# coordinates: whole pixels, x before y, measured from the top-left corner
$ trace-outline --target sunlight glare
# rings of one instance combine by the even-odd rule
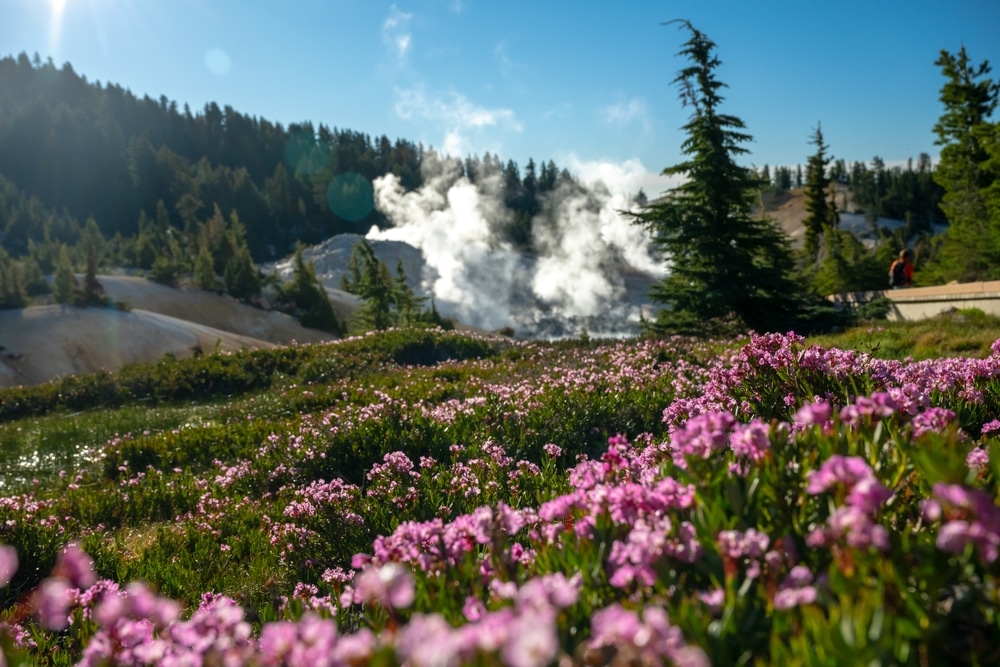
[[[65,9],[68,0],[50,0],[51,12],[50,35],[50,42],[49,47],[50,53],[54,56],[57,54],[62,32],[62,22]]]

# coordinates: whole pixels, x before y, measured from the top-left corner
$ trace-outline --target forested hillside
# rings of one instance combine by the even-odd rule
[[[410,141],[304,122],[286,126],[211,103],[196,111],[166,99],[140,98],[115,83],[90,82],[68,63],[60,67],[22,55],[0,59],[0,244],[12,258],[31,256],[47,274],[54,270],[60,244],[76,246],[89,219],[111,246],[100,245],[101,262],[150,269],[155,256],[173,257],[190,266],[204,240],[200,228],[215,217],[231,228],[234,219],[252,258],[258,262],[291,253],[297,241],[313,243],[342,232],[366,232],[372,224],[386,225],[385,219],[373,208],[371,180],[390,172],[396,174],[407,189],[421,186],[425,147]],[[524,176],[516,163],[488,154],[465,159],[466,175],[475,181],[495,176],[502,184],[504,202],[511,211],[511,241],[527,244],[529,219],[538,209],[537,197],[571,175],[551,162],[525,165]],[[82,247],[74,260],[82,264]]]

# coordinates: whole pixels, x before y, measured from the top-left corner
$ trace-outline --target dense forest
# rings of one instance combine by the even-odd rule
[[[372,179],[394,172],[408,189],[421,186],[425,147],[411,142],[304,122],[285,126],[210,103],[197,113],[166,99],[138,98],[117,84],[89,82],[67,63],[61,67],[23,55],[0,59],[0,295],[16,281],[29,291],[40,287],[38,275],[55,273],[63,245],[77,269],[86,263],[87,237],[96,246],[99,264],[128,266],[151,271],[159,258],[159,275],[168,279],[179,271],[193,271],[199,255],[210,254],[217,275],[223,275],[226,263],[245,249],[254,263],[290,255],[298,243],[311,244],[342,232],[364,233],[374,224],[388,224],[373,206]],[[530,160],[523,172],[516,163],[488,154],[466,158],[462,166],[470,180],[498,178],[510,217],[510,241],[522,246],[530,244],[530,220],[540,210],[539,199],[571,175],[550,161],[537,166]],[[8,305],[18,306],[21,298],[0,299]],[[19,259],[16,277],[11,259]]]

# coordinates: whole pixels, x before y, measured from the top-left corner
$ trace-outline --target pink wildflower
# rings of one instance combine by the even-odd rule
[[[53,575],[65,578],[71,586],[80,589],[87,589],[98,580],[93,568],[93,560],[75,543],[68,543],[58,555]]]
[[[725,601],[725,590],[721,588],[717,588],[710,591],[700,592],[696,596],[714,613],[719,613],[723,608]]]
[[[976,447],[969,452],[966,458],[966,463],[968,467],[978,469],[984,468],[989,462],[989,455],[987,450],[982,447]]]
[[[501,648],[500,653],[503,663],[512,667],[543,667],[551,664],[557,655],[559,642],[556,630],[554,614],[550,611],[532,611],[516,614],[509,624],[508,637]]]
[[[706,458],[713,452],[724,448],[731,430],[736,425],[736,419],[731,413],[723,411],[715,411],[699,415],[688,420],[683,429],[675,431],[671,436],[671,447],[676,454],[682,455],[691,454],[700,458]]]
[[[414,600],[414,583],[412,575],[406,567],[394,562],[390,562],[379,567],[369,566],[355,577],[356,601],[361,602],[370,602],[374,601],[388,608],[401,609],[408,607]]]
[[[995,505],[992,496],[981,490],[967,488],[954,484],[937,483],[933,487],[934,499],[926,501],[923,506],[924,517],[931,521],[947,519],[939,530],[936,543],[940,550],[950,553],[961,553],[968,544],[973,544],[984,562],[993,563],[1000,554],[1000,509]]]
[[[817,426],[824,427],[831,423],[832,410],[829,403],[822,400],[817,401],[803,406],[793,415],[792,419],[793,423],[803,427]]]
[[[930,407],[914,417],[912,422],[913,428],[913,435],[915,438],[929,432],[935,432],[944,430],[955,418],[955,413],[948,409],[937,407]]]
[[[51,577],[44,580],[38,588],[35,594],[35,603],[39,620],[42,625],[51,630],[59,631],[68,628],[71,622],[69,614],[72,607],[75,603],[76,591],[64,577]]]
[[[767,424],[759,420],[755,420],[748,424],[736,424],[730,436],[730,446],[734,454],[739,458],[757,462],[763,459],[770,449],[770,441],[769,437],[770,429]]]
[[[485,605],[479,598],[472,596],[468,596],[463,606],[463,614],[468,621],[475,622],[483,618],[487,612]]]

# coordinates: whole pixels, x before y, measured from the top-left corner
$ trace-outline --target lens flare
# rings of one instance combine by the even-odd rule
[[[227,52],[219,48],[210,48],[205,55],[205,64],[208,70],[213,74],[220,76],[227,74],[231,68],[231,59]]]

